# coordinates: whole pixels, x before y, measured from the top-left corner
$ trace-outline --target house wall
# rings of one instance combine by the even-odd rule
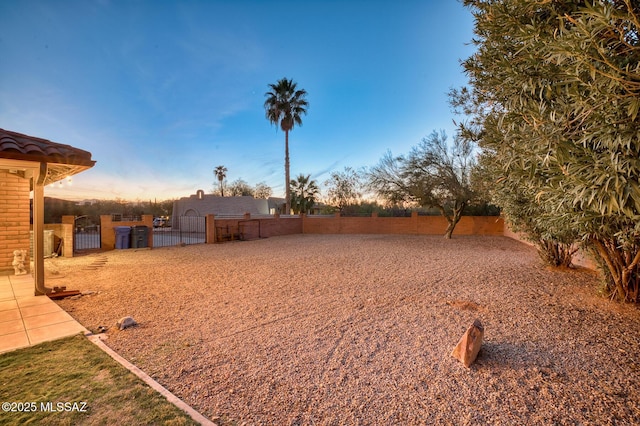
[[[22,178],[16,175],[0,170],[0,273],[13,273],[13,251],[19,249],[27,251],[27,256],[29,255],[30,243],[30,179]],[[29,262],[26,262],[24,266],[29,267]]]
[[[241,196],[223,197],[202,192],[197,194],[174,201],[173,210],[173,218],[172,227],[179,230],[178,218],[183,215],[198,216],[205,216],[209,214],[220,215],[234,215],[248,213],[252,215],[269,215],[269,209],[268,200],[256,199],[250,196]]]

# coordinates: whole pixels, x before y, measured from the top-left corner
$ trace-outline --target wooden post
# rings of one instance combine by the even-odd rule
[[[45,287],[44,262],[44,183],[47,173],[47,163],[40,163],[40,169],[34,171],[33,182],[33,238],[34,270],[33,272],[35,284],[35,295],[44,295],[52,292],[52,289]]]

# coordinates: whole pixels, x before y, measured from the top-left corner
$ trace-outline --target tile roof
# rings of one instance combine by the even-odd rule
[[[19,160],[53,163],[80,166],[92,167],[95,163],[91,158],[91,153],[74,147],[53,142],[52,141],[6,130],[0,128],[0,157]]]

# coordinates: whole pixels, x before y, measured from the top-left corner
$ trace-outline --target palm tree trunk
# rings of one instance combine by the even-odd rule
[[[290,173],[289,158],[288,135],[288,130],[285,130],[285,193],[286,201],[285,214],[290,214],[291,209],[290,190]]]

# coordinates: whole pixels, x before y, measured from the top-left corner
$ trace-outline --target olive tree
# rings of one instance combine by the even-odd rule
[[[534,220],[539,226],[554,230],[573,230],[601,264],[612,296],[637,302],[640,283],[640,124],[638,113],[640,109],[640,4],[631,0],[576,1],[464,0],[475,16],[475,43],[478,51],[463,63],[472,90],[458,92],[459,98],[466,98],[466,112],[473,112],[471,121],[462,132],[477,138],[480,146],[494,156],[492,160],[499,168],[504,188],[522,188],[528,199],[541,208]]]

